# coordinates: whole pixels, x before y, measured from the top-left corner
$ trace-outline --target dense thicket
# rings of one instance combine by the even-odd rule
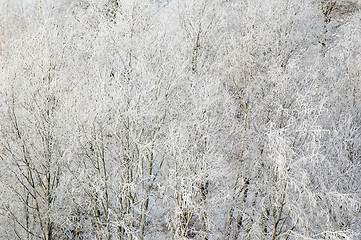
[[[158,1],[142,0],[9,1],[1,2],[0,35],[0,239],[308,239],[359,239],[361,235],[361,77],[361,16],[360,3],[335,0],[182,0]]]

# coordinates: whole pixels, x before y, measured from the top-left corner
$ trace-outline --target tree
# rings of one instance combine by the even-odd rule
[[[58,2],[46,1],[23,8],[20,4],[2,4],[8,11],[1,19],[0,86],[1,90],[0,147],[0,238],[13,239],[270,239],[357,239],[360,235],[360,193],[358,184],[360,168],[360,92],[358,55],[360,32],[358,28],[360,18],[355,6],[346,18],[338,14],[343,5],[340,1],[221,1],[217,0],[155,1],[104,1],[80,0]]]

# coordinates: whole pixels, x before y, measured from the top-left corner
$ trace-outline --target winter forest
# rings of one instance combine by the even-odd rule
[[[170,239],[235,240],[304,240],[335,239],[361,240],[361,1],[355,0],[70,0],[0,0],[0,240],[51,240],[81,239],[88,240],[166,240]]]

